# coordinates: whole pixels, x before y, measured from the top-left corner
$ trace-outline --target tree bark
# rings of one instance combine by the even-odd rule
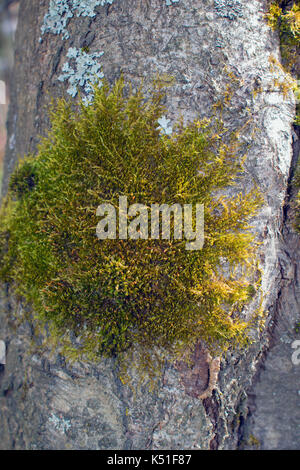
[[[35,343],[31,344],[33,333],[30,323],[18,325],[18,317],[23,306],[16,303],[9,289],[3,292],[0,311],[1,325],[0,338],[6,341],[7,349],[6,365],[0,376],[0,449],[233,449],[249,445],[244,439],[255,429],[266,448],[268,437],[262,425],[252,424],[248,413],[255,417],[252,396],[256,393],[257,373],[269,347],[274,324],[280,316],[278,306],[291,323],[299,316],[297,299],[289,303],[290,289],[299,288],[295,278],[297,238],[290,225],[287,233],[287,215],[282,209],[286,201],[293,154],[292,144],[294,108],[293,93],[285,97],[274,86],[274,75],[270,69],[270,55],[280,60],[278,36],[268,27],[264,18],[267,2],[263,0],[237,1],[235,9],[225,0],[222,8],[213,0],[181,0],[168,6],[166,0],[116,0],[110,5],[96,7],[96,16],[73,16],[66,27],[69,37],[51,32],[42,33],[41,28],[49,8],[49,0],[22,0],[16,42],[15,68],[8,123],[8,142],[5,162],[4,193],[7,189],[9,176],[19,157],[36,150],[39,139],[49,128],[47,109],[50,99],[63,95],[69,86],[59,80],[70,47],[105,54],[101,57],[102,71],[111,84],[123,73],[126,80],[138,85],[143,78],[146,88],[157,73],[175,76],[175,84],[169,88],[166,102],[169,119],[173,120],[182,114],[185,120],[207,115],[208,109],[220,99],[232,72],[238,77],[239,86],[226,114],[226,124],[233,129],[241,128],[250,115],[257,129],[254,138],[246,129],[241,133],[248,151],[244,186],[249,187],[253,178],[265,195],[265,205],[253,224],[255,233],[261,242],[260,262],[263,269],[263,304],[268,319],[262,332],[254,332],[256,340],[249,348],[239,352],[231,352],[222,358],[220,372],[213,369],[218,365],[201,348],[195,352],[193,366],[180,368],[166,365],[162,379],[153,393],[146,388],[133,390],[138,380],[135,376],[131,385],[122,384],[114,360],[104,360],[99,364],[79,363],[68,365],[62,356],[40,351]]]

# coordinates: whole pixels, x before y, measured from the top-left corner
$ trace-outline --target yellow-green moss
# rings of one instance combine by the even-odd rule
[[[247,339],[248,323],[238,318],[241,310],[254,294],[259,284],[249,282],[249,269],[255,265],[256,244],[249,230],[248,222],[261,204],[261,198],[256,190],[230,197],[222,195],[223,189],[236,184],[243,170],[237,138],[227,131],[216,117],[184,125],[180,121],[171,136],[160,134],[158,121],[165,112],[162,102],[164,93],[158,80],[149,99],[145,99],[141,90],[124,94],[124,83],[120,79],[111,90],[107,84],[95,88],[95,100],[87,107],[81,102],[75,106],[61,100],[52,112],[52,128],[47,137],[42,140],[36,156],[27,156],[13,173],[8,194],[2,206],[0,217],[0,278],[13,285],[17,293],[31,305],[39,325],[47,325],[53,337],[63,344],[71,357],[119,354],[136,344],[151,350],[160,348],[172,355],[188,348],[200,338],[210,347],[223,350],[232,345],[244,343]],[[175,240],[113,240],[99,241],[96,236],[96,209],[103,201],[117,204],[119,195],[126,195],[129,203],[205,203],[205,245],[201,251],[185,251],[184,242]]]

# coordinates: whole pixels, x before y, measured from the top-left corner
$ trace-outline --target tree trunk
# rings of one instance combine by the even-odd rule
[[[273,399],[263,391],[271,387],[276,373],[276,363],[266,377],[262,371],[258,382],[258,371],[273,340],[276,361],[287,362],[288,374],[282,366],[283,380],[289,380],[288,391],[278,382],[276,391],[280,396],[274,407],[289,401],[287,393],[297,399],[300,386],[293,379],[297,371],[290,361],[294,324],[299,316],[296,290],[299,286],[296,277],[298,239],[288,221],[288,212],[282,209],[287,199],[293,152],[292,146],[294,103],[292,91],[286,97],[274,87],[274,73],[270,68],[270,55],[280,60],[278,35],[270,30],[264,18],[267,2],[263,0],[224,2],[209,0],[180,0],[174,3],[163,0],[114,0],[111,5],[97,6],[90,16],[80,15],[79,7],[59,34],[46,15],[49,11],[54,17],[56,1],[49,10],[49,0],[23,0],[20,10],[16,44],[15,67],[8,123],[8,142],[5,163],[4,192],[7,188],[9,175],[20,157],[29,152],[35,152],[40,135],[44,135],[49,127],[47,107],[52,97],[62,96],[71,84],[59,81],[69,48],[84,49],[89,54],[104,52],[99,60],[104,75],[111,84],[123,73],[126,80],[138,85],[143,78],[146,88],[157,72],[174,76],[175,84],[168,89],[167,100],[168,118],[172,120],[182,114],[186,121],[197,116],[206,116],[209,108],[218,101],[234,73],[240,83],[226,114],[226,124],[233,129],[241,128],[249,114],[257,129],[254,138],[247,130],[243,131],[245,147],[249,146],[244,183],[247,188],[253,178],[265,195],[265,206],[254,222],[254,230],[261,242],[260,262],[263,269],[264,308],[267,313],[267,321],[262,332],[256,332],[256,341],[244,351],[228,353],[222,360],[219,373],[217,366],[202,349],[195,352],[194,363],[190,368],[166,365],[163,376],[157,388],[151,392],[146,388],[135,389],[137,376],[130,386],[122,383],[114,360],[103,360],[100,364],[78,363],[69,365],[60,354],[52,355],[40,351],[35,343],[31,344],[33,333],[30,323],[18,325],[19,312],[24,307],[16,303],[9,290],[3,293],[0,311],[1,323],[0,339],[5,340],[7,347],[6,365],[0,376],[0,449],[235,449],[242,446],[251,448],[251,434],[256,433],[262,447],[279,448],[283,434],[292,449],[297,447],[296,431],[289,428],[270,435],[270,429],[284,420],[284,414],[271,418]],[[289,342],[281,343],[275,331],[280,331],[280,339],[287,333]],[[287,406],[286,418],[297,412]],[[258,396],[257,410],[254,409],[256,392]],[[268,383],[263,389],[259,388],[265,379]],[[78,5],[97,3],[81,1]],[[284,73],[279,70],[280,79],[284,80]],[[268,430],[262,423],[268,419]]]

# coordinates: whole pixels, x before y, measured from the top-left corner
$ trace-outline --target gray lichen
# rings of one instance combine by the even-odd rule
[[[214,0],[214,6],[216,10],[217,15],[221,17],[231,19],[229,20],[234,20],[239,17],[243,17],[242,5],[240,1],[238,0]]]
[[[67,81],[69,85],[69,87],[66,92],[74,98],[77,94],[79,86],[83,91],[85,95],[84,100],[87,104],[93,99],[93,86],[97,80],[101,80],[104,76],[101,70],[101,64],[95,59],[99,59],[103,54],[103,52],[89,54],[81,49],[69,48],[67,55],[67,57],[71,60],[63,65],[62,71],[63,73],[57,79],[62,82]]]

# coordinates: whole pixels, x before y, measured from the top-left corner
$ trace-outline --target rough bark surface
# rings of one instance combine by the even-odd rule
[[[103,73],[111,83],[123,72],[125,79],[137,84],[143,77],[147,85],[156,72],[174,75],[176,84],[169,88],[167,102],[168,118],[173,119],[182,114],[186,120],[207,114],[207,110],[220,98],[228,80],[225,66],[239,78],[240,85],[226,115],[226,125],[238,129],[247,121],[247,107],[257,130],[254,138],[246,129],[243,134],[245,147],[249,147],[244,186],[250,186],[253,177],[266,196],[266,204],[253,224],[253,229],[262,243],[260,259],[263,272],[264,307],[267,314],[266,326],[260,334],[256,332],[256,341],[246,350],[229,354],[222,359],[219,374],[210,367],[218,365],[201,348],[195,352],[192,367],[166,365],[162,379],[153,393],[144,387],[136,389],[137,376],[129,386],[121,382],[116,364],[112,359],[96,364],[79,363],[71,366],[58,354],[51,355],[40,351],[32,341],[33,333],[30,323],[18,325],[21,305],[15,303],[9,291],[3,292],[0,309],[1,329],[0,336],[7,344],[7,363],[0,373],[0,449],[227,449],[241,446],[243,436],[258,433],[262,447],[275,448],[279,446],[278,435],[267,435],[267,426],[278,425],[279,420],[264,424],[261,411],[267,413],[265,379],[270,385],[270,374],[274,377],[272,356],[278,348],[280,358],[286,353],[282,379],[288,366],[290,383],[294,393],[293,373],[299,372],[291,367],[288,344],[277,341],[265,364],[267,373],[251,392],[259,367],[270,345],[272,325],[282,317],[280,338],[291,329],[299,316],[296,289],[296,235],[284,228],[284,204],[286,197],[292,159],[292,124],[294,113],[294,102],[292,92],[285,97],[274,86],[274,76],[268,59],[271,55],[280,60],[278,36],[270,30],[265,21],[266,0],[236,1],[241,7],[233,17],[225,13],[231,9],[217,10],[214,0],[182,0],[169,6],[162,0],[115,0],[111,6],[99,7],[95,17],[72,18],[68,26],[69,40],[47,32],[39,43],[44,16],[49,6],[49,0],[24,0],[21,6],[16,45],[14,80],[8,124],[8,143],[5,164],[4,190],[18,157],[35,150],[40,134],[45,133],[49,125],[46,110],[50,97],[60,96],[66,88],[58,81],[69,47],[88,47],[91,52],[105,52],[101,59]],[[246,393],[250,392],[258,397],[256,413]],[[206,395],[212,373],[218,381]],[[294,433],[289,440],[291,446],[297,446],[297,437]],[[285,394],[281,378],[277,386]],[[250,409],[253,421],[248,419]]]
[[[281,249],[278,257],[281,269],[281,285],[275,306],[273,318],[269,325],[269,341],[266,346],[264,356],[256,375],[253,380],[253,385],[248,394],[249,399],[248,403],[249,415],[243,431],[245,448],[253,448],[270,450],[275,449],[287,449],[294,450],[300,448],[300,409],[299,405],[300,397],[300,382],[299,365],[291,360],[294,351],[293,347],[294,341],[299,341],[300,311],[299,301],[300,297],[299,272],[300,268],[300,238],[293,228],[293,206],[297,191],[291,186],[287,195],[286,210],[283,222],[281,244]],[[293,137],[294,143],[293,147],[294,157],[291,169],[291,177],[299,156],[300,144],[298,127]]]

